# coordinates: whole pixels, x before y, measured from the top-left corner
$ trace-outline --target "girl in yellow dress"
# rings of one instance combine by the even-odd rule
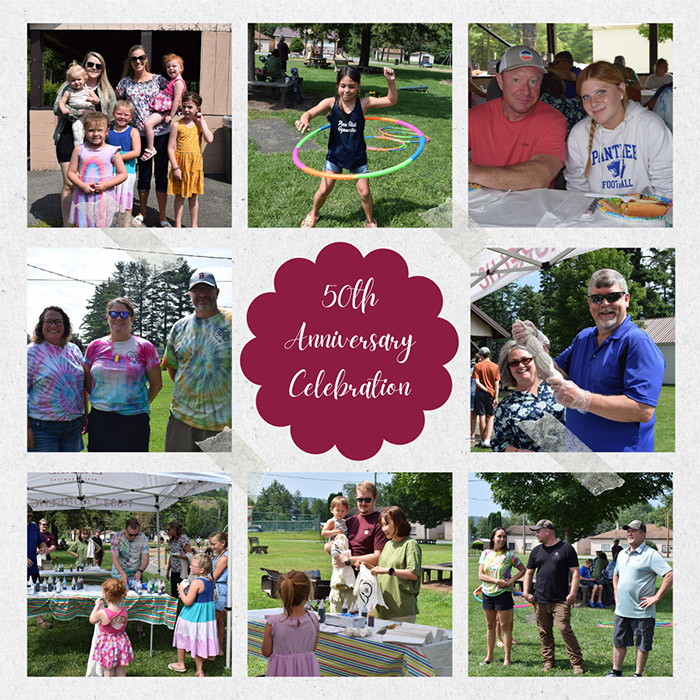
[[[175,194],[174,211],[175,227],[180,229],[185,198],[188,202],[192,228],[198,227],[198,195],[203,193],[203,178],[202,154],[200,144],[202,137],[207,144],[213,142],[213,136],[201,112],[202,99],[197,93],[187,92],[183,95],[181,105],[182,119],[174,123],[171,131],[167,149],[171,165],[167,194]]]

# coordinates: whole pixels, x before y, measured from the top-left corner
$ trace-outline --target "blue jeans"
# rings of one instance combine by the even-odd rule
[[[82,417],[67,421],[48,421],[29,417],[29,425],[34,433],[34,448],[28,448],[28,452],[79,452],[84,449],[81,431]]]
[[[324,170],[330,171],[334,173],[342,173],[343,170],[344,169],[326,159],[324,166]],[[351,169],[348,171],[352,174],[361,174],[369,172],[369,168],[368,164],[366,164],[354,169]]]

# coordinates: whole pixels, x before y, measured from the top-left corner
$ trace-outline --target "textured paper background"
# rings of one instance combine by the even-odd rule
[[[697,565],[692,553],[698,484],[696,455],[698,411],[693,360],[699,337],[694,309],[700,286],[695,266],[697,233],[691,213],[697,188],[700,147],[693,123],[698,112],[696,33],[700,17],[696,4],[683,0],[659,13],[653,6],[598,0],[579,3],[564,11],[560,3],[546,0],[529,11],[517,2],[452,3],[390,2],[383,0],[336,3],[280,0],[272,6],[248,1],[226,4],[219,2],[122,3],[37,0],[30,7],[6,3],[3,10],[5,32],[2,51],[3,101],[0,125],[0,161],[3,165],[0,294],[4,335],[3,419],[0,440],[3,487],[0,498],[6,574],[0,605],[6,640],[1,674],[4,694],[20,698],[50,694],[53,698],[205,693],[241,697],[275,698],[296,692],[334,695],[398,693],[414,699],[429,694],[449,698],[499,693],[527,697],[615,696],[630,691],[657,697],[694,697],[698,678],[695,641],[700,625],[695,598]],[[565,465],[546,455],[469,455],[466,448],[469,299],[469,259],[488,243],[500,246],[676,246],[678,254],[677,454],[607,457],[602,466],[620,471],[672,470],[676,476],[674,678],[650,678],[611,689],[610,680],[561,678],[515,681],[508,679],[466,679],[466,512],[468,470],[585,470],[601,463],[583,457]],[[116,455],[27,455],[24,448],[25,406],[25,268],[27,247],[83,247],[111,245],[116,241],[147,243],[154,235],[171,246],[232,247],[234,260],[234,354],[250,337],[245,321],[246,306],[259,293],[272,288],[274,270],[290,256],[314,257],[329,241],[346,240],[365,252],[378,247],[393,247],[407,260],[411,274],[430,276],[443,289],[443,315],[459,330],[461,348],[449,366],[454,382],[453,396],[440,410],[428,413],[424,432],[413,444],[402,447],[385,445],[376,457],[364,463],[349,462],[333,452],[318,457],[296,450],[285,430],[264,424],[253,408],[255,389],[242,375],[234,356],[234,452],[213,460],[204,454],[190,457],[155,454],[132,459]],[[21,575],[27,471],[111,470],[116,471],[186,470],[231,472],[235,483],[231,550],[234,609],[233,680],[216,678],[197,685],[183,678],[127,679],[128,689],[107,687],[104,680],[26,678],[25,578]],[[466,230],[466,104],[467,24],[471,21],[511,22],[548,21],[579,22],[674,21],[674,60],[677,89],[675,125],[675,229],[659,230]],[[246,598],[245,490],[248,471],[355,471],[365,468],[369,471],[446,470],[454,471],[454,662],[452,679],[373,679],[336,682],[326,679],[247,679],[246,673],[245,622]],[[135,237],[85,230],[27,229],[26,224],[26,59],[28,22],[102,22],[120,20],[150,22],[231,22],[233,30],[234,96],[234,230],[168,231],[140,230]],[[453,119],[454,226],[452,230],[331,230],[246,230],[246,23],[303,21],[452,22],[454,50]],[[60,187],[60,174],[56,170],[56,192]]]

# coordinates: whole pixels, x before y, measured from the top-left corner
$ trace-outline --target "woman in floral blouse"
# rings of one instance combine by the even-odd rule
[[[192,550],[189,539],[184,533],[181,524],[176,521],[171,521],[167,527],[167,532],[169,537],[167,570],[166,577],[170,579],[171,585],[171,596],[179,598],[177,586],[182,579],[183,565],[183,560],[188,561],[187,554],[192,552]]]
[[[516,387],[496,407],[494,417],[494,431],[491,441],[492,451],[505,452],[562,451],[565,432],[565,408],[555,401],[552,391],[538,376],[535,363],[529,350],[512,340],[506,343],[499,354],[499,370],[504,387],[512,386]],[[541,438],[536,441],[525,432],[521,426],[522,421],[537,421],[543,418],[547,413],[558,420],[561,425],[550,422],[541,432]]]
[[[131,47],[124,65],[123,76],[116,88],[117,97],[131,102],[134,106],[134,116],[132,124],[142,136],[142,155],[146,144],[144,123],[153,112],[151,104],[153,99],[166,85],[168,81],[164,76],[149,73],[149,61],[145,48],[139,44]],[[141,226],[146,213],[153,169],[155,171],[156,191],[161,227],[170,227],[166,214],[168,174],[168,160],[167,146],[171,124],[162,122],[154,128],[154,146],[158,152],[153,158],[146,160],[137,159],[138,169],[137,189],[139,193],[139,214],[132,219],[132,226]]]

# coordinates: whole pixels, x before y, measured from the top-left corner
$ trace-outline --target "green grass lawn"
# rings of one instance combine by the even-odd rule
[[[668,385],[664,385],[661,390],[658,404],[656,410],[654,452],[675,452],[675,432],[676,416],[675,393],[675,386]],[[478,444],[471,447],[471,452],[491,452],[491,450],[486,448],[479,447]],[[505,392],[501,392],[498,397],[501,399],[505,396]],[[478,422],[477,424],[477,437],[478,435]]]
[[[469,557],[468,651],[468,674],[474,676],[572,676],[572,670],[561,638],[555,626],[556,664],[555,670],[545,674],[542,668],[539,635],[534,618],[533,606],[514,610],[514,636],[518,643],[513,646],[511,667],[502,666],[503,650],[496,646],[493,663],[488,666],[478,666],[486,655],[486,626],[481,603],[474,598],[473,592],[478,586],[478,557]],[[586,676],[605,676],[612,667],[612,629],[598,627],[597,623],[613,624],[614,608],[598,609],[574,607],[571,618],[571,625],[582,649]],[[644,676],[673,676],[673,628],[657,628]],[[671,621],[673,617],[673,606],[672,593],[668,593],[657,606],[657,621]],[[623,667],[623,674],[631,676],[634,671],[634,649],[629,649]],[[523,600],[519,595],[515,600],[516,605],[522,604]],[[658,578],[657,588],[661,585]]]
[[[323,549],[324,542],[316,532],[304,532],[302,533],[248,533],[258,537],[261,545],[268,545],[268,555],[250,554],[248,558],[248,610],[281,607],[280,601],[270,598],[260,590],[261,578],[264,574],[260,567],[286,572],[292,569],[301,570],[310,570],[320,569],[322,580],[331,579],[331,558]],[[438,592],[422,589],[418,598],[419,614],[416,621],[420,624],[432,625],[448,629],[452,629],[452,592]],[[452,560],[452,545],[421,545],[423,564],[436,564]],[[267,661],[248,656],[248,676],[264,675]]]
[[[36,618],[27,620],[27,675],[40,677],[53,676],[84,676],[94,628],[85,617],[80,617],[67,622],[60,622],[51,617],[53,629],[44,629],[36,626]],[[134,652],[134,659],[127,669],[127,676],[194,676],[194,662],[188,655],[186,661],[189,670],[184,674],[177,674],[168,670],[167,665],[177,660],[177,651],[172,647],[173,632],[164,625],[156,625],[153,629],[153,657],[149,656],[150,626],[143,624],[147,635],[142,639],[138,639],[136,622],[128,622],[128,633]],[[230,669],[226,670],[224,660],[220,658],[214,662],[205,664],[204,673],[209,676],[231,676]],[[59,551],[51,555],[67,567],[75,563],[75,558],[65,551]],[[102,569],[111,569],[111,554],[107,548],[102,564]],[[144,581],[155,577],[147,572]]]
[[[369,180],[374,203],[375,217],[380,227],[425,227],[432,225],[422,219],[420,214],[445,203],[452,194],[452,86],[440,81],[451,81],[452,71],[391,66],[396,70],[397,86],[428,85],[428,93],[399,91],[398,103],[391,108],[369,109],[366,115],[396,119],[410,123],[431,138],[424,151],[416,160],[397,172]],[[311,208],[313,197],[320,183],[319,178],[301,172],[293,163],[291,152],[268,154],[260,153],[253,141],[249,139],[248,160],[249,209],[248,222],[249,227],[298,227]],[[305,67],[301,59],[289,61],[289,68],[297,67],[303,80],[304,105],[278,110],[249,110],[249,119],[282,118],[292,126],[303,112],[323,99],[336,95],[335,71]],[[358,227],[363,225],[364,215],[354,181],[339,181],[321,211],[320,227]],[[370,171],[377,171],[403,162],[418,146],[409,143],[406,149],[394,152],[368,151]],[[325,160],[329,133],[325,131],[312,138],[321,147],[316,151],[303,151],[300,158],[305,165],[321,171]],[[387,82],[383,75],[363,75],[361,87],[362,92],[373,90],[384,96],[387,92]],[[382,122],[367,121],[365,135],[377,134]],[[312,131],[327,123],[325,116],[318,116],[310,124]],[[387,142],[368,139],[368,146],[385,146]]]

